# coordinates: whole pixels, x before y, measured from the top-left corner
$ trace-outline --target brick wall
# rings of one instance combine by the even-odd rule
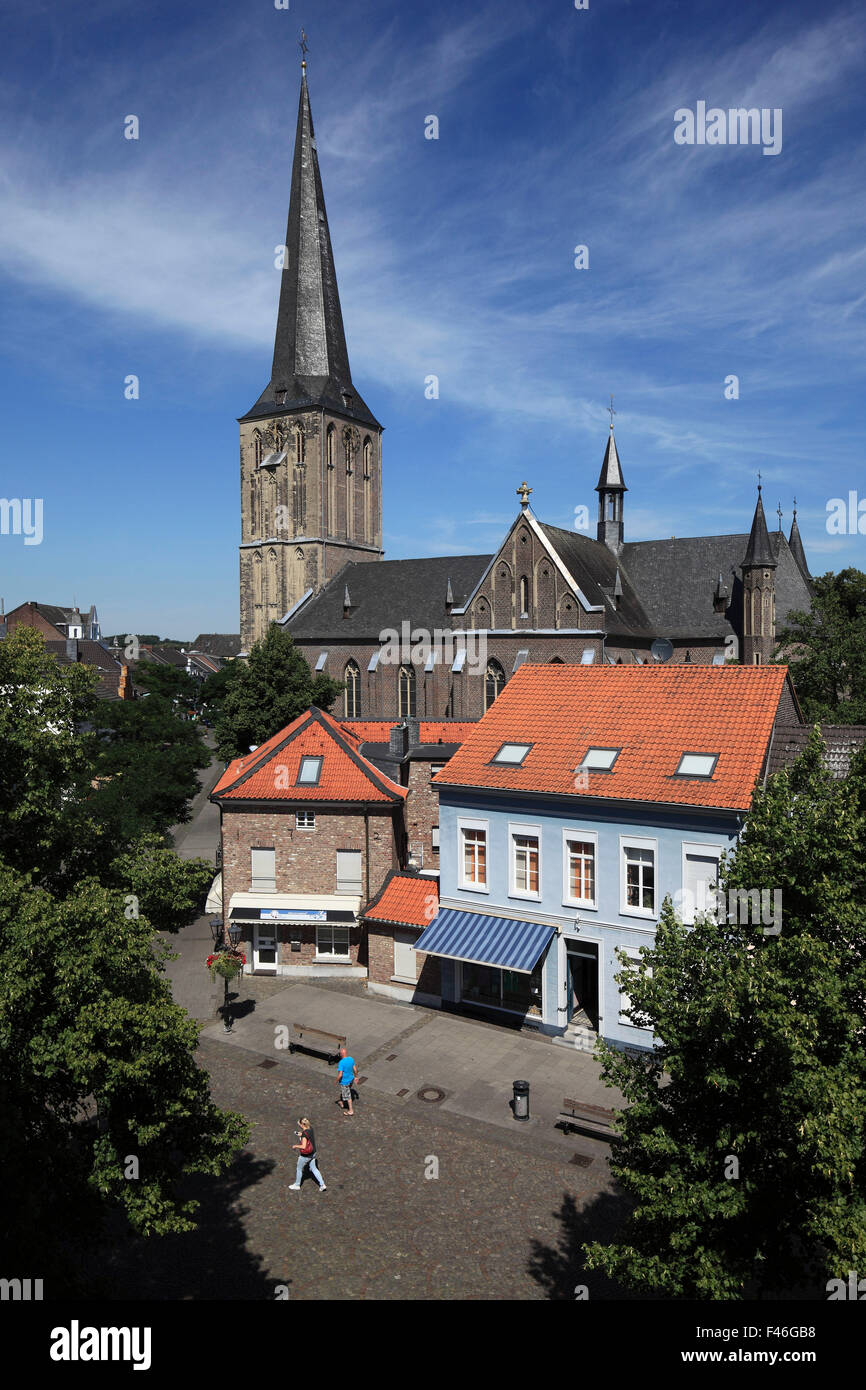
[[[394,980],[394,931],[414,933],[416,940],[421,934],[421,929],[394,927],[384,923],[368,922],[367,929],[368,980],[372,983],[400,989],[400,982]],[[441,981],[440,958],[421,953],[417,957],[419,972],[415,988],[418,992],[436,997],[441,997]],[[404,985],[408,999],[414,991],[411,986]]]

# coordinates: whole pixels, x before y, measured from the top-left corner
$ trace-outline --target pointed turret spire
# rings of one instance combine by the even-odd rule
[[[777,562],[770,540],[761,495],[761,484],[758,483],[758,497],[745,557],[741,563],[741,568],[758,567],[775,567]]]
[[[614,435],[612,396],[611,398],[611,420],[608,439],[598,482],[595,489],[599,495],[599,507],[597,531],[597,539],[618,554],[623,545],[623,500],[626,487],[623,476]]]
[[[320,173],[304,60],[302,72],[288,215],[271,381],[249,415],[256,416],[299,405],[320,405],[372,424],[377,423],[352,383],[333,254]]]
[[[812,578],[809,573],[802,541],[797,521],[796,499],[794,498],[793,517],[788,545],[804,578],[808,581]]]

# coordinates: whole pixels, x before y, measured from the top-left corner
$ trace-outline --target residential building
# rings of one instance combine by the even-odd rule
[[[539,666],[523,665],[435,779],[440,801],[440,903],[437,915],[416,939],[417,952],[441,959],[441,1005],[533,1027],[559,1041],[589,1049],[599,1034],[619,1046],[649,1047],[653,1038],[627,1018],[628,996],[617,983],[619,948],[636,960],[641,947],[652,944],[663,900],[669,894],[688,919],[707,902],[722,853],[733,849],[756,790],[768,774],[775,730],[799,722],[797,702],[785,667],[669,665],[636,667]]]
[[[30,626],[41,632],[48,642],[69,638],[100,642],[102,638],[97,612],[93,605],[83,613],[76,607],[65,607],[29,601],[19,605],[8,613],[0,616],[0,625],[5,626],[5,632],[10,633],[18,625]]]
[[[222,880],[221,889],[225,923],[240,923],[253,972],[292,976],[366,976],[361,924],[361,907],[378,893],[388,874],[402,865],[405,853],[403,810],[409,790],[390,780],[360,753],[360,737],[315,706],[250,754],[231,762],[210,797],[220,807]]]

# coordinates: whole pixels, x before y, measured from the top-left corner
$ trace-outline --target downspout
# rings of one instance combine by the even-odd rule
[[[369,812],[367,807],[365,807],[365,870],[366,892],[366,900],[368,904],[370,900],[370,846],[369,823]]]

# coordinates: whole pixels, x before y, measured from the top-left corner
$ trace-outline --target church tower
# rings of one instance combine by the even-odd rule
[[[347,562],[381,559],[381,428],[352,382],[303,60],[301,87],[271,380],[253,407],[240,421],[241,504],[240,589],[241,648],[244,653],[310,589],[317,591]]]
[[[605,544],[617,555],[621,552],[624,538],[623,517],[624,492],[628,490],[624,482],[613,431],[613,421],[611,417],[609,437],[596,490],[599,495],[599,506],[597,530],[597,540]]]
[[[746,553],[741,565],[743,576],[743,642],[742,663],[747,665],[766,664],[770,661],[775,645],[775,573],[777,562],[768,531],[761,496],[761,486],[759,482],[758,497]]]

